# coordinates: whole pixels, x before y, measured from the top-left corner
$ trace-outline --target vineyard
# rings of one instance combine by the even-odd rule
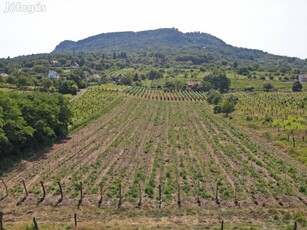
[[[306,164],[307,162],[307,113],[306,111],[307,93],[289,93],[275,92],[273,93],[240,93],[234,94],[239,97],[239,102],[237,110],[234,115],[234,118],[241,124],[257,130],[261,130],[263,135],[268,139],[278,142],[280,146],[286,148],[286,151]]]
[[[212,113],[212,109],[205,101],[205,95],[200,93],[150,90],[134,87],[125,88],[120,90],[98,86],[89,89],[73,102],[74,122],[78,124],[85,124],[91,116],[102,116],[81,129],[77,130],[72,136],[62,143],[56,145],[41,157],[22,163],[12,171],[4,175],[0,190],[0,207],[5,214],[3,219],[10,220],[6,224],[8,229],[14,229],[16,221],[26,225],[34,214],[46,228],[54,226],[71,227],[65,224],[72,222],[73,214],[77,213],[80,218],[80,225],[88,226],[115,227],[123,224],[132,228],[139,226],[156,228],[160,225],[166,227],[186,226],[213,227],[219,228],[221,220],[225,221],[226,229],[234,228],[251,229],[268,229],[285,228],[297,221],[299,225],[306,227],[307,183],[306,166],[293,159],[278,148],[273,147],[267,142],[256,139],[242,131],[230,120]],[[246,100],[240,105],[248,114],[248,97],[242,95]],[[304,129],[305,125],[298,116],[298,129]],[[257,114],[266,111],[261,107],[256,107]],[[304,115],[304,110],[297,109],[298,114]],[[287,117],[287,113],[280,113],[280,117]],[[268,108],[268,113],[276,113]],[[273,124],[282,124],[282,120]],[[297,127],[296,123],[290,127]]]
[[[130,95],[146,99],[158,100],[165,101],[204,101],[206,98],[206,94],[202,92],[186,91],[166,90],[151,89],[147,89],[143,87],[133,87],[126,89],[125,92]]]

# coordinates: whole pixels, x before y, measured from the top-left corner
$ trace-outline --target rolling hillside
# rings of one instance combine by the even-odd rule
[[[200,51],[207,54],[209,52],[216,56],[226,58],[247,60],[251,61],[256,60],[269,60],[273,59],[278,60],[294,61],[297,58],[292,58],[274,55],[258,50],[235,47],[227,44],[219,38],[206,33],[194,32],[184,33],[174,28],[164,28],[166,29],[161,29],[136,32],[122,32],[104,33],[83,39],[76,42],[67,40],[60,43],[52,53],[58,54],[59,53],[86,52],[109,51],[154,51],[152,50],[161,51]]]

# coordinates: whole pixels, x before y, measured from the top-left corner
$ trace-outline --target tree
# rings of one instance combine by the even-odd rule
[[[217,105],[222,101],[222,96],[220,92],[216,90],[211,90],[208,92],[208,96],[207,99],[208,103],[212,104]]]
[[[43,78],[41,82],[42,87],[42,91],[46,92],[50,91],[51,86],[53,86],[53,82],[48,78]]]
[[[162,78],[163,78],[163,74],[159,71],[155,70],[151,70],[148,74],[148,79],[151,80]]]
[[[273,89],[273,85],[270,83],[267,83],[263,84],[263,90],[267,92],[272,90]]]
[[[71,94],[75,95],[77,93],[78,87],[76,83],[72,80],[64,80],[59,83],[59,89],[58,89],[60,93],[65,94]]]
[[[227,118],[229,114],[229,113],[233,112],[235,109],[235,105],[234,103],[229,101],[230,100],[224,100],[221,105],[221,109],[223,113],[226,113]]]
[[[139,77],[137,73],[135,73],[133,77],[133,81],[139,81]]]
[[[32,68],[34,72],[39,73],[46,73],[47,72],[47,68],[43,65],[36,65]]]
[[[247,76],[248,74],[249,76],[249,71],[247,66],[243,66],[239,68],[237,72],[238,74]]]
[[[207,87],[204,87],[204,91],[208,90],[208,83],[213,89],[218,90],[222,93],[226,92],[229,90],[231,82],[229,78],[223,73],[219,72],[220,73],[214,73],[203,78],[203,86],[205,86]]]
[[[17,88],[22,89],[24,89],[28,84],[28,78],[24,76],[19,76],[21,77],[18,77],[17,81],[16,85],[17,83]]]
[[[302,84],[298,81],[296,81],[293,83],[292,90],[294,92],[301,92],[303,88]]]

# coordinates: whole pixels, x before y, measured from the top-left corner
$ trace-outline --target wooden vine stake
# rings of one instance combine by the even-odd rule
[[[38,225],[36,220],[34,216],[33,218],[33,229],[38,230]]]
[[[78,223],[77,218],[77,213],[74,213],[74,224],[76,229],[77,225],[77,221]]]
[[[158,200],[159,210],[161,208],[162,202],[162,188],[160,183],[159,188],[159,195]]]
[[[294,222],[294,228],[292,229],[297,230],[298,230],[297,223],[298,222]]]
[[[46,193],[43,181],[40,182],[42,188],[43,194],[43,196],[42,197],[38,199],[37,204],[38,204],[44,201],[45,197],[46,197]]]
[[[219,194],[219,186],[217,182],[216,191],[216,204],[219,205],[220,205],[219,196],[218,198]]]
[[[223,230],[224,226],[224,221],[222,219],[221,224],[221,228],[219,229]]]
[[[6,195],[4,197],[0,198],[0,201],[6,198],[7,196],[8,198],[8,189],[6,184],[2,178],[1,180],[4,186],[6,191]],[[1,230],[1,229],[0,228],[0,230]]]
[[[102,203],[103,197],[103,189],[101,183],[100,186],[100,198],[98,202],[98,207],[100,207]]]
[[[25,192],[25,196],[27,197],[28,195],[28,193],[25,182],[23,179],[22,181]]]
[[[237,185],[235,185],[235,201],[234,202],[236,206],[239,206],[239,202],[237,198]]]
[[[62,202],[63,200],[63,192],[62,187],[60,181],[57,182],[57,183],[59,187],[60,191],[60,197],[55,206],[56,206]]]
[[[1,210],[0,215],[0,230],[3,230],[4,229],[3,224],[3,213]]]
[[[142,205],[142,196],[141,185],[139,181],[138,185],[139,191],[139,198],[138,207],[140,208]]]
[[[201,207],[200,194],[200,181],[198,181],[198,189],[197,200],[196,200],[199,207]]]
[[[120,182],[119,187],[119,197],[118,208],[121,208],[122,204],[122,187]]]
[[[28,197],[28,193],[25,182],[26,181],[22,180],[23,188],[24,186],[25,196],[17,202],[17,206],[22,204],[26,199]]]
[[[78,210],[83,201],[83,185],[81,181],[80,184],[80,198],[78,202]]]
[[[181,200],[180,187],[180,183],[178,183],[178,199],[177,203],[179,208],[181,208]]]

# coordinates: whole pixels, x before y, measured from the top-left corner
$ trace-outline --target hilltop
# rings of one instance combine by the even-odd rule
[[[210,34],[199,32],[192,32],[184,33],[174,28],[165,28],[160,29],[136,32],[120,32],[104,33],[86,38],[75,42],[75,41],[66,40],[57,45],[55,49],[52,53],[58,54],[63,53],[93,52],[102,51],[184,51],[200,51],[204,53],[210,53],[218,57],[254,61],[252,60],[285,59],[292,62],[298,58],[292,58],[269,54],[260,50],[234,47],[234,46],[227,44],[222,40]]]

